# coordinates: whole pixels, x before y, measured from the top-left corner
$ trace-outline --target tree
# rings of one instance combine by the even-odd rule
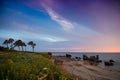
[[[14,39],[13,38],[9,38],[8,43],[9,45],[10,43],[10,49],[13,49],[13,45]]]
[[[18,40],[14,43],[14,47],[16,47],[17,46],[20,52],[20,45],[21,47],[23,43],[22,40]]]
[[[9,50],[8,41],[9,40],[5,40],[3,43],[3,45],[6,45]]]
[[[22,46],[22,51],[23,51],[23,47],[25,47],[25,50],[24,51],[26,51],[26,47],[27,45],[23,42],[22,41],[21,48]]]
[[[32,48],[34,53],[34,49],[36,45],[33,41],[29,41],[31,42],[28,42],[28,46],[29,44]]]
[[[25,43],[24,48],[25,46],[25,50],[26,52],[26,47],[27,45]]]

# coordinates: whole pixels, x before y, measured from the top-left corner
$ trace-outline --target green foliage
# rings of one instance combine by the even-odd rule
[[[25,53],[21,53],[21,54],[16,52],[12,52],[6,53],[1,52],[0,55],[0,79],[3,80],[74,80],[76,79],[70,76],[66,73],[62,71],[47,58],[42,56],[41,54]]]

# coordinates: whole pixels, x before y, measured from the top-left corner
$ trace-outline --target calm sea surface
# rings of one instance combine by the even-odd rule
[[[75,52],[52,52],[52,55],[55,56],[63,56],[67,54],[71,54],[72,56],[72,58],[79,57],[83,58],[82,57],[82,55],[85,54],[89,56],[92,56],[99,55],[99,59],[103,61],[103,62],[99,64],[99,66],[112,69],[119,70],[120,72],[120,53],[89,53]],[[104,66],[104,61],[110,61],[108,60],[112,59],[116,62],[114,62],[114,66],[108,66],[110,67],[106,66],[108,67]]]

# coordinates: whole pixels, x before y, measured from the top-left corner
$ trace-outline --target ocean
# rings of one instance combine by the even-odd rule
[[[55,56],[65,56],[67,54],[71,54],[72,56],[72,58],[79,57],[83,58],[82,57],[82,55],[85,54],[88,56],[92,56],[99,55],[99,59],[103,61],[102,62],[101,64],[100,62],[98,66],[100,66],[104,68],[107,68],[116,70],[120,71],[120,53],[96,53],[86,52],[88,53],[82,52],[52,52],[52,55]],[[104,63],[105,61],[109,61],[111,59],[115,61],[113,66],[105,66]]]

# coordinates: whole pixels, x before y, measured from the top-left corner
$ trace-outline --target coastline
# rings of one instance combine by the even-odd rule
[[[119,54],[115,53],[117,54],[111,53],[104,53],[106,54],[102,53],[88,53],[76,52],[78,53],[74,52],[76,53],[72,52],[67,52],[69,54],[73,57],[70,57],[74,59],[76,57],[81,57],[81,61],[82,59],[82,57],[84,54],[88,56],[92,56],[99,55],[99,60],[102,60],[101,64],[100,62],[99,65],[100,66],[104,68],[107,67],[104,65],[104,61],[105,62],[111,59],[115,61],[114,64],[114,66],[110,66],[109,68],[111,68],[115,69],[120,70],[120,54],[118,53]],[[65,56],[66,54],[66,52],[57,52],[53,52],[52,55],[55,56]]]
[[[61,66],[60,67],[61,68],[72,75],[74,75],[78,77],[78,80],[82,79],[83,80],[119,80],[120,72],[120,71],[112,69],[106,68],[104,68],[100,66],[91,65],[86,61],[81,60],[79,61],[74,60],[63,57],[53,57],[53,60],[58,59],[58,60],[62,60],[63,62],[63,64],[61,65],[60,64],[57,66]]]

